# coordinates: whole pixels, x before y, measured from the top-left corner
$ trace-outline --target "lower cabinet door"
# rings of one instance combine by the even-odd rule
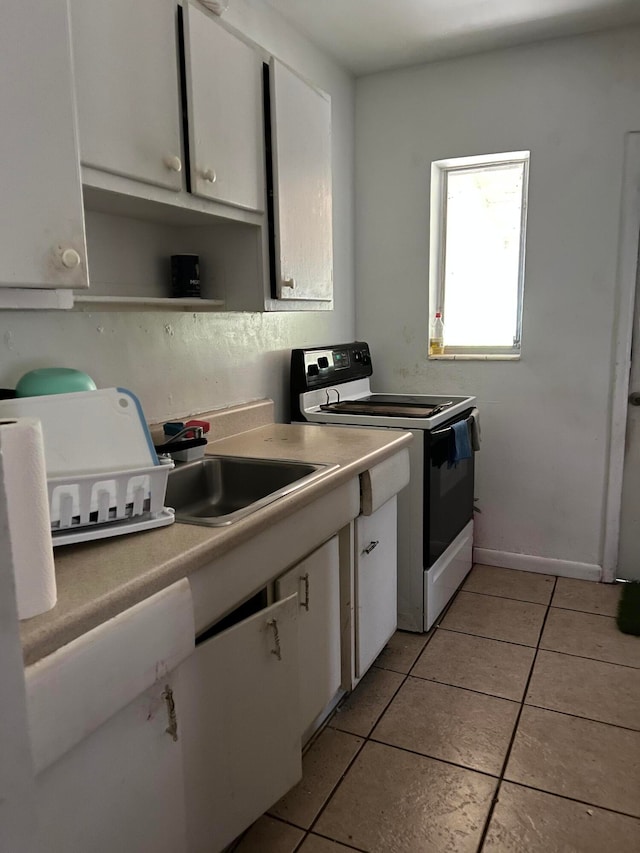
[[[276,582],[276,598],[281,599],[298,592],[298,615],[300,662],[300,730],[302,735],[309,734],[311,725],[336,695],[341,683],[340,606],[340,583],[338,539],[336,535],[307,558],[290,570]]]
[[[151,687],[41,773],[36,780],[41,843],[38,849],[50,853],[107,853],[131,851],[137,853],[183,853],[186,849],[186,831],[183,792],[182,745],[180,741],[182,719],[180,669],[174,672]]]
[[[395,631],[397,624],[397,499],[395,496],[369,516],[360,515],[355,521],[355,591],[356,611],[355,615],[356,669],[357,679],[362,677]]]
[[[183,665],[186,671],[186,705],[182,729],[185,770],[185,800],[189,853],[218,853],[301,779],[301,752],[298,704],[297,596],[293,595],[200,643],[193,654]]]

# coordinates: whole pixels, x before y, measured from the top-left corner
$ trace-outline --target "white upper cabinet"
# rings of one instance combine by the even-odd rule
[[[270,68],[271,132],[273,173],[276,295],[278,299],[331,301],[333,292],[331,147],[331,104],[329,96],[312,87],[276,59],[272,59]]]
[[[71,0],[73,42],[81,159],[83,165],[177,191],[182,188],[182,157],[176,17],[176,2],[168,0]]]
[[[227,31],[213,18],[195,5],[184,3],[184,33],[190,155],[191,190],[195,195],[251,210],[260,211],[264,210],[264,159],[262,85],[262,63],[256,51]]]
[[[35,7],[28,3],[3,3],[0,27],[0,113],[3,118],[0,145],[0,286],[14,288],[75,288],[87,286],[86,252],[73,89],[68,7],[66,0],[50,0]]]

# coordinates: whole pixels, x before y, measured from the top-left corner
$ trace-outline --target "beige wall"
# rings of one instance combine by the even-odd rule
[[[640,129],[640,29],[634,29],[553,41],[362,78],[357,83],[356,110],[357,336],[371,342],[376,390],[477,394],[481,411],[484,445],[478,457],[477,492],[483,512],[477,519],[477,545],[486,549],[600,565],[601,560],[612,364],[614,306],[624,134]],[[518,363],[427,362],[430,163],[440,158],[528,149],[531,157],[522,358]]]

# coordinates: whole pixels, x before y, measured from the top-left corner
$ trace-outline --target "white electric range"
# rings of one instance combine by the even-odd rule
[[[370,381],[373,371],[370,349],[365,341],[293,350],[291,357],[291,420],[323,424],[411,430],[414,439],[410,446],[410,484],[398,496],[398,628],[418,632],[429,630],[472,566],[474,481],[474,455],[458,460],[453,425],[465,421],[469,432],[476,401],[474,396],[382,394],[371,392]]]

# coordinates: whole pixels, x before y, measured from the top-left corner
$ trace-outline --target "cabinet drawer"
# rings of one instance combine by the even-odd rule
[[[35,768],[38,773],[49,765],[173,669],[194,650],[193,610],[189,582],[185,578],[92,630],[26,669],[27,706]]]
[[[361,497],[361,513],[366,516],[370,516],[391,498],[408,485],[410,478],[410,464],[409,451],[405,448],[398,453],[382,462],[360,475]]]

